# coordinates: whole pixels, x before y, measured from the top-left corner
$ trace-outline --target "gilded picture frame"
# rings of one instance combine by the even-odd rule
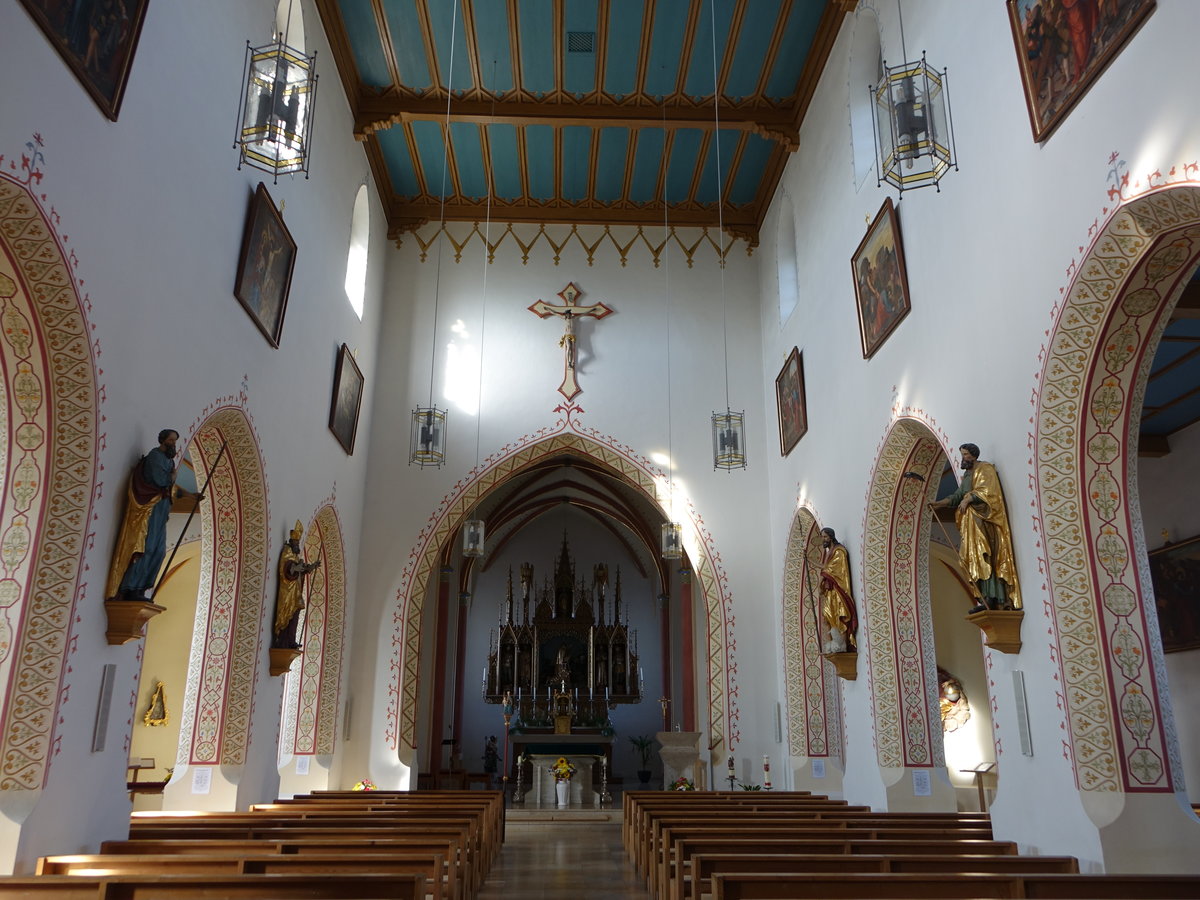
[[[260,181],[252,198],[245,228],[234,289],[235,296],[273,348],[279,347],[297,252],[297,247],[265,185]]]
[[[1155,8],[1156,0],[1114,0],[1101,4],[1089,1],[1066,3],[1061,0],[1006,0],[1006,3],[1035,143],[1045,140],[1082,97]]]
[[[91,3],[44,0],[21,0],[22,5],[56,51],[107,118],[117,121],[145,16],[149,0],[95,0]]]
[[[892,200],[887,197],[851,258],[863,358],[868,359],[874,355],[912,309],[898,215]]]
[[[329,427],[347,454],[352,455],[354,451],[357,427],[365,382],[363,375],[347,344],[343,343],[340,348],[336,365],[329,421]]]
[[[1164,652],[1169,653],[1200,648],[1200,534],[1184,541],[1168,544],[1149,553],[1149,563]]]
[[[781,453],[786,458],[808,429],[802,355],[797,346],[793,348],[775,381]]]

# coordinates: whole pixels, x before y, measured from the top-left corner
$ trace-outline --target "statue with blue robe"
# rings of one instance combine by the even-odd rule
[[[189,493],[175,486],[175,458],[178,432],[166,428],[158,434],[159,445],[148,452],[134,467],[128,484],[126,509],[113,557],[105,592],[106,599],[147,601],[146,592],[154,588],[166,551],[166,531],[173,495]]]

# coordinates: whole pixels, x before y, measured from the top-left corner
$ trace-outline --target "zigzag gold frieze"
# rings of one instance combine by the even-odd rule
[[[1153,666],[1146,665],[1159,636],[1149,633],[1139,599],[1151,596],[1142,537],[1134,528],[1136,479],[1125,474],[1136,447],[1126,443],[1127,423],[1137,419],[1153,350],[1165,324],[1165,312],[1199,256],[1200,191],[1189,187],[1154,193],[1132,201],[1112,216],[1079,266],[1050,339],[1037,404],[1036,460],[1053,610],[1062,654],[1062,670],[1076,776],[1081,789],[1093,791],[1172,790],[1168,758],[1178,768],[1178,752],[1160,713],[1161,653]]]
[[[86,318],[69,269],[50,222],[26,186],[0,174],[0,255],[13,286],[3,288],[5,370],[11,381],[5,388],[19,399],[7,425],[16,438],[8,464],[18,477],[9,481],[9,505],[29,511],[23,523],[7,516],[1,525],[6,559],[0,586],[0,603],[8,626],[2,638],[7,650],[2,671],[10,698],[0,740],[0,790],[39,789],[45,780],[79,576],[92,499],[95,493],[98,404],[96,373]],[[14,549],[18,530],[26,532],[26,549],[18,563]],[[31,326],[27,334],[16,323],[21,318]],[[35,512],[44,500],[44,513]]]
[[[634,248],[647,252],[655,268],[659,267],[669,245],[681,252],[688,267],[693,268],[698,251],[710,249],[722,267],[736,244],[736,239],[717,241],[706,227],[699,228],[669,229],[669,238],[653,242],[647,236],[642,226],[630,226],[619,230],[632,232],[632,236],[622,245],[609,225],[538,225],[530,237],[522,238],[512,223],[508,223],[496,240],[487,240],[479,222],[474,222],[463,238],[456,237],[446,223],[437,223],[411,233],[419,248],[419,261],[426,262],[433,244],[441,238],[449,243],[453,251],[454,262],[459,263],[467,247],[477,240],[485,245],[489,264],[494,262],[497,251],[503,249],[509,238],[520,255],[522,264],[528,264],[530,257],[540,242],[545,241],[551,251],[554,265],[560,264],[562,256],[572,244],[576,244],[584,251],[588,266],[594,265],[602,249],[610,247],[615,250],[621,267],[625,267]],[[680,236],[680,231],[697,235],[689,245]],[[403,234],[393,235],[397,249],[403,245]],[[753,252],[754,246],[747,241],[746,250],[748,256]],[[556,241],[554,233],[562,233]]]
[[[384,712],[386,737],[391,748],[415,748],[421,630],[424,600],[431,576],[438,570],[440,549],[466,518],[476,501],[508,478],[540,460],[569,450],[604,464],[629,485],[641,491],[653,501],[658,502],[656,479],[646,466],[616,448],[613,441],[589,430],[588,435],[566,429],[577,427],[568,413],[553,429],[545,429],[488,458],[478,472],[444,498],[416,542],[403,573],[393,619],[396,629],[390,666],[399,679],[390,686]],[[717,580],[705,541],[696,541],[695,571],[706,602],[708,631],[710,732],[712,748],[719,754],[728,734],[727,718],[736,713],[728,705],[730,671],[727,646],[725,594]]]

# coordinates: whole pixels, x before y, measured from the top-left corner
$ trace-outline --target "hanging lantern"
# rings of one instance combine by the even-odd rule
[[[939,190],[938,183],[951,167],[957,168],[948,94],[946,71],[938,72],[929,66],[923,53],[921,60],[889,68],[884,64],[884,77],[879,85],[869,88],[875,109],[873,121],[877,155],[877,184],[888,182],[900,191],[932,185]]]
[[[287,45],[281,40],[256,48],[247,45],[242,97],[239,104],[239,127],[234,146],[240,148],[239,170],[244,164],[272,173],[277,181],[279,175],[308,171],[317,81],[315,53],[310,56]]]
[[[714,412],[712,416],[712,431],[714,468],[729,470],[746,467],[747,463],[745,452],[744,429],[744,412],[735,413],[728,409],[725,413]]]
[[[485,535],[485,522],[477,519],[466,520],[463,526],[463,541],[462,556],[467,557],[482,557],[484,553]]]
[[[661,557],[665,559],[680,559],[682,555],[682,529],[680,524],[672,522],[666,522],[661,525]]]
[[[410,454],[409,463],[424,467],[432,466],[440,467],[445,461],[446,421],[447,412],[434,407],[427,408],[415,408],[412,413],[410,437]]]

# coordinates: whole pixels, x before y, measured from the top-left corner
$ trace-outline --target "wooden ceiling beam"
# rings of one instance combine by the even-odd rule
[[[475,89],[480,90],[484,87],[482,67],[479,57],[479,48],[473,12],[473,4],[463,3],[460,8],[462,12],[464,37],[468,55],[469,65]]]
[[[348,101],[352,107],[357,98],[361,80],[347,33],[335,0],[316,0],[316,7],[333,55],[336,69],[340,78]]]
[[[765,53],[761,71],[755,90],[756,95],[765,97],[771,74],[778,58],[788,19],[792,11],[793,0],[785,0],[781,4],[773,31],[771,41]]]
[[[716,90],[719,96],[723,96],[726,92],[727,81],[731,72],[744,20],[747,10],[747,0],[738,0],[731,20],[723,58],[721,62],[719,74],[716,80]]]
[[[392,41],[382,0],[372,0],[372,12],[379,35],[382,53],[387,66],[390,78],[394,86],[400,86],[402,82],[399,74],[395,51]]]
[[[514,223],[662,227],[664,218],[661,205],[649,205],[635,209],[610,209],[594,206],[514,205],[493,199],[490,217],[492,222],[509,222]],[[429,223],[441,221],[442,209],[438,202],[413,204],[398,200],[388,205],[389,237],[394,240]],[[726,233],[742,238],[756,245],[759,225],[750,209],[740,209],[723,213],[722,222]],[[673,209],[669,213],[670,227],[688,227],[717,228],[717,217],[713,209]],[[483,222],[487,214],[486,203],[446,202],[444,213],[446,222]]]
[[[811,103],[821,76],[824,70],[841,27],[847,14],[854,9],[856,0],[826,0],[826,4],[803,66],[794,99],[791,129],[797,133]]]
[[[705,5],[701,3],[693,3],[689,11],[679,59],[679,67],[676,73],[675,89],[674,94],[681,97],[685,90],[687,75],[695,42],[695,36],[701,10]]]
[[[533,125],[643,128],[664,126],[662,106],[602,105],[567,101],[553,102],[507,101],[455,99],[450,108],[450,120],[480,124],[505,123],[518,126]],[[436,99],[359,96],[353,134],[360,140],[395,125],[421,121],[446,121],[446,102]],[[791,151],[798,147],[798,129],[792,128],[790,111],[782,108],[722,107],[720,113],[721,128],[751,132],[781,143]],[[685,128],[712,131],[715,127],[715,119],[709,107],[667,107],[664,124],[668,130]]]
[[[518,16],[518,0],[508,0],[507,7],[508,16],[509,44],[511,57],[512,75],[512,81],[515,95],[519,97],[528,97],[523,87],[523,80],[522,47],[520,39]]]

